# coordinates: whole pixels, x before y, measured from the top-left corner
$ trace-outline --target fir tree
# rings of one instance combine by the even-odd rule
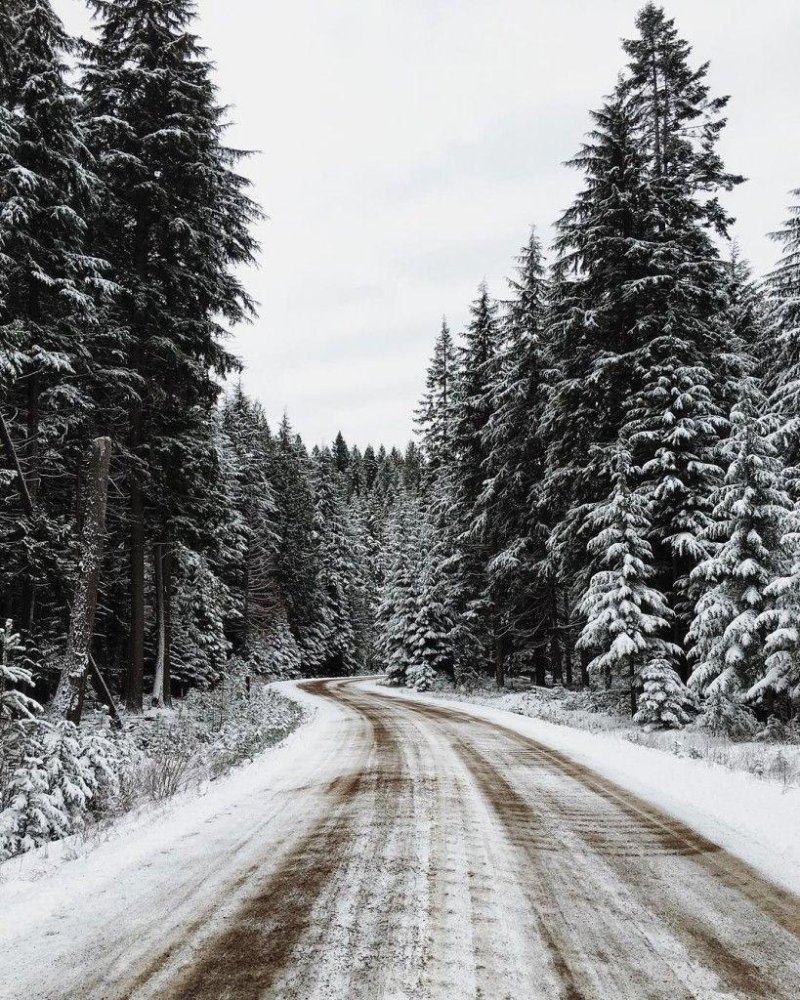
[[[235,266],[252,262],[255,245],[248,228],[260,213],[245,194],[246,182],[235,172],[239,154],[223,145],[224,111],[217,103],[209,61],[192,28],[195,12],[192,0],[90,0],[99,21],[98,39],[90,48],[83,81],[92,142],[107,195],[95,225],[98,243],[123,291],[108,321],[118,332],[137,384],[128,411],[131,636],[127,702],[135,711],[141,703],[143,663],[145,521],[156,517],[162,532],[178,542],[181,528],[191,520],[190,500],[203,486],[180,475],[188,438],[204,433],[203,424],[220,390],[211,373],[228,373],[235,363],[223,346],[225,325],[248,318],[253,304],[234,272]],[[182,517],[175,517],[181,501],[190,503]]]
[[[476,505],[475,531],[487,538],[492,555],[487,568],[490,599],[497,612],[503,638],[503,652],[530,653],[534,643],[541,643],[543,633],[549,633],[555,644],[555,612],[552,581],[548,581],[544,566],[547,531],[541,516],[540,487],[544,471],[544,445],[540,429],[544,401],[543,362],[547,290],[540,244],[534,230],[517,259],[517,277],[509,281],[513,298],[506,305],[502,346],[492,364],[490,388],[491,412],[484,431],[486,484]],[[498,679],[502,684],[502,662]]]
[[[445,318],[443,318],[441,330],[435,342],[433,354],[426,376],[425,392],[415,414],[415,422],[420,438],[422,450],[426,459],[428,474],[433,476],[449,460],[452,447],[452,404],[453,382],[456,372],[456,357],[455,346]]]
[[[771,609],[771,586],[783,562],[782,542],[792,510],[791,500],[782,488],[781,465],[770,439],[769,420],[763,416],[764,399],[752,377],[742,381],[740,398],[731,415],[732,433],[723,450],[729,461],[724,483],[712,494],[713,520],[705,532],[712,552],[694,571],[693,577],[703,588],[689,634],[695,666],[690,681],[698,692],[720,691],[733,696],[747,691],[762,678],[765,666],[764,616]]]
[[[632,715],[636,712],[637,694],[646,678],[649,683],[642,709],[642,720],[672,724],[686,722],[684,705],[688,698],[678,685],[672,662],[678,650],[664,638],[670,613],[663,594],[653,587],[652,550],[647,540],[650,525],[643,499],[630,488],[631,470],[629,453],[621,449],[617,455],[613,490],[606,502],[598,504],[588,520],[597,533],[588,544],[591,552],[604,568],[594,574],[581,604],[586,620],[578,646],[595,654],[588,669],[604,681],[606,686],[629,691]],[[654,673],[665,699],[659,703],[653,696]]]

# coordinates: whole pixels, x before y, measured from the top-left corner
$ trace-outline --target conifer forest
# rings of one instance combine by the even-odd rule
[[[800,845],[800,192],[786,193],[785,217],[761,220],[774,239],[774,267],[758,274],[735,238],[729,196],[747,180],[723,156],[729,98],[668,10],[651,1],[633,10],[605,96],[585,93],[589,131],[574,137],[575,200],[533,223],[522,214],[504,288],[477,284],[464,329],[432,316],[430,358],[410,440],[350,444],[334,424],[326,446],[304,442],[288,414],[275,424],[230,345],[232,331],[260,321],[247,276],[263,255],[255,230],[276,206],[261,206],[246,173],[250,153],[227,144],[232,109],[223,104],[193,0],[86,0],[95,27],[87,39],[70,35],[50,0],[0,0],[0,861],[10,864],[123,824],[108,844],[73,848],[88,872],[114,872],[117,928],[131,934],[129,968],[105,938],[80,937],[81,960],[31,925],[24,975],[0,956],[0,997],[337,998],[794,998],[800,965]],[[509,910],[506,944],[462,954],[459,902],[438,914],[432,889],[423,923],[405,914],[401,873],[449,871],[455,900],[460,859],[474,871],[471,932],[475,942]],[[250,897],[236,863],[255,872],[273,828],[243,807],[236,849],[220,824],[235,792],[292,820],[273,848],[284,866]],[[227,794],[208,822],[208,854],[181,860],[182,827]],[[451,799],[425,799],[446,757],[459,759]],[[174,838],[173,859],[162,906],[148,865]],[[175,797],[159,840],[134,824]],[[145,842],[128,886],[113,847]],[[467,815],[478,794],[497,825],[473,836]],[[492,853],[498,829],[518,853],[512,877]],[[759,822],[777,839],[752,848],[730,839]],[[336,885],[352,887],[353,913],[333,918]],[[604,866],[573,882],[584,851],[600,851]],[[229,900],[235,929],[219,924],[212,891]],[[623,855],[642,880],[622,898]],[[494,917],[475,893],[501,890]],[[464,813],[458,836],[430,834]],[[648,977],[653,951],[667,970]]]

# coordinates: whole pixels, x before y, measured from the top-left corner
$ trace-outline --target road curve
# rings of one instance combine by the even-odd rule
[[[101,861],[86,867],[96,881],[83,888],[99,900],[95,921],[73,912],[56,879],[48,889],[55,906],[40,923],[11,919],[2,944],[10,989],[0,997],[30,1000],[442,1000],[794,1000],[800,996],[800,902],[690,829],[546,746],[463,711],[369,692],[352,681],[307,681],[305,690],[322,700],[319,718],[293,736],[278,769],[257,768],[210,805],[203,820],[167,837],[158,857],[127,856],[106,871]],[[49,963],[39,969],[22,948],[39,940]]]
[[[543,745],[463,712],[367,693],[350,682],[324,681],[306,685],[318,697],[334,700],[343,712],[334,755],[342,767],[324,810],[310,828],[298,831],[297,844],[176,982],[161,995],[172,1000],[335,1000],[431,998],[659,1000],[755,998],[797,1000],[800,980],[800,911],[797,898],[765,882],[752,870],[688,828]]]

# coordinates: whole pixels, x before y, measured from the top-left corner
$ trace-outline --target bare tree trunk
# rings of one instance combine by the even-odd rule
[[[97,593],[105,532],[107,497],[111,449],[111,439],[103,436],[92,443],[87,489],[86,507],[81,536],[81,560],[72,612],[66,651],[56,694],[51,707],[52,713],[80,722],[97,603]]]
[[[163,572],[163,542],[154,544],[153,552],[156,616],[157,642],[154,683],[152,693],[152,705],[158,707],[164,707],[164,679],[166,631],[165,622]]]
[[[172,573],[173,559],[171,542],[168,538],[162,553],[162,574],[164,621],[164,657],[163,680],[163,702],[165,706],[171,706],[171,661],[172,639]]]
[[[505,662],[503,644],[502,640],[498,638],[495,644],[495,679],[497,687],[501,690],[505,685]]]
[[[551,582],[550,591],[550,612],[551,616],[550,639],[550,654],[552,666],[553,680],[556,685],[563,686],[563,663],[561,651],[558,615],[558,604],[556,587]]]
[[[128,666],[126,682],[126,704],[132,712],[141,713],[144,691],[144,635],[145,559],[144,498],[138,470],[134,467],[130,474],[130,608]],[[135,454],[141,441],[142,425],[142,410],[140,401],[133,403],[131,418],[131,450]]]
[[[571,689],[573,684],[572,632],[569,626],[569,607],[566,595],[564,594],[562,600],[562,617],[559,623],[563,629],[564,643],[564,655],[566,686]]]
[[[16,486],[19,493],[25,514],[30,518],[34,512],[34,503],[21,467],[18,454],[12,440],[5,419],[0,411],[0,436],[8,463],[16,474]]]

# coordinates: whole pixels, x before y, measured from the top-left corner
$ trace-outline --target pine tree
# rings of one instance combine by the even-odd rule
[[[286,606],[289,625],[303,652],[305,662],[318,662],[322,654],[315,625],[316,615],[316,585],[319,562],[319,553],[313,537],[314,509],[314,491],[312,481],[312,464],[300,440],[294,433],[288,419],[285,415],[278,430],[272,467],[272,486],[275,498],[278,545],[276,575],[279,591]]]
[[[312,668],[324,674],[342,675],[354,673],[358,666],[357,655],[358,639],[356,635],[354,610],[355,592],[358,585],[359,555],[355,550],[355,540],[350,531],[340,486],[336,478],[334,461],[329,450],[325,448],[315,462],[315,503],[313,521],[313,536],[318,555],[318,573],[315,586],[316,632],[318,639],[318,657]]]
[[[488,452],[485,434],[492,410],[491,385],[492,372],[500,341],[497,305],[491,301],[486,284],[481,284],[477,298],[471,306],[471,318],[460,349],[452,399],[452,472],[448,480],[449,517],[454,585],[451,591],[456,600],[454,641],[457,654],[464,662],[464,669],[486,670],[494,647],[495,656],[502,656],[502,651],[495,641],[497,631],[487,589],[486,571],[490,556],[482,528],[475,528],[479,500],[484,490]]]
[[[620,90],[635,119],[638,140],[645,157],[647,189],[650,200],[648,300],[635,319],[645,342],[635,359],[641,375],[631,401],[627,431],[637,464],[642,467],[647,486],[660,579],[677,612],[676,626],[688,622],[691,595],[687,593],[689,573],[706,554],[697,541],[708,521],[708,497],[722,476],[713,456],[716,443],[726,432],[725,416],[734,401],[735,386],[742,374],[741,358],[727,350],[730,331],[725,328],[726,276],[711,234],[726,234],[731,221],[719,203],[719,192],[729,190],[743,179],[726,171],[716,148],[726,121],[722,116],[728,97],[711,97],[707,81],[708,64],[692,69],[689,63],[691,50],[661,9],[650,2],[637,16],[638,37],[622,43],[631,61]]]
[[[452,446],[452,403],[453,383],[456,373],[456,355],[455,346],[445,318],[443,318],[441,330],[435,342],[433,354],[426,376],[425,392],[415,414],[415,421],[429,475],[434,475],[450,458]]]
[[[75,47],[47,0],[19,0],[4,9],[4,31],[0,88],[0,385],[2,405],[20,453],[35,514],[27,519],[22,511],[10,536],[0,541],[0,560],[11,611],[29,647],[41,648],[58,639],[62,626],[57,589],[74,569],[69,513],[76,502],[75,468],[81,461],[87,421],[93,405],[87,373],[91,362],[89,333],[108,285],[104,266],[88,245],[89,222],[98,196],[98,184],[81,125],[79,99],[68,79],[67,62]],[[7,500],[17,512],[16,489]]]
[[[578,646],[595,654],[589,665],[590,672],[603,679],[606,687],[629,691],[632,715],[636,712],[637,694],[646,678],[649,684],[642,710],[642,720],[678,724],[686,721],[684,706],[688,699],[684,692],[672,690],[678,679],[671,664],[678,650],[664,638],[670,614],[664,595],[650,584],[654,574],[651,548],[647,540],[650,524],[643,499],[629,487],[632,474],[629,453],[620,448],[616,458],[613,489],[608,499],[593,510],[588,522],[597,531],[589,544],[590,551],[604,568],[593,575],[581,605],[586,620]],[[667,680],[660,685],[665,698],[654,710],[653,673]]]
[[[645,172],[633,114],[618,92],[592,116],[594,127],[579,153],[569,164],[585,173],[584,188],[558,222],[553,283],[553,305],[544,362],[548,371],[547,401],[541,420],[546,447],[543,501],[555,517],[550,545],[551,558],[563,587],[582,589],[594,568],[586,559],[586,545],[590,537],[586,519],[596,501],[610,492],[617,444],[628,413],[629,396],[638,374],[634,352],[643,342],[638,320],[648,305],[649,245],[646,241],[651,211]]]
[[[475,531],[486,537],[492,557],[487,567],[490,599],[496,610],[503,641],[497,681],[502,684],[503,658],[507,651],[529,656],[549,635],[554,652],[558,653],[553,587],[545,571],[547,528],[541,521],[540,485],[544,472],[544,444],[540,431],[544,397],[543,372],[543,345],[546,321],[547,291],[540,243],[533,229],[529,241],[517,258],[517,277],[509,281],[513,298],[506,305],[502,345],[491,367],[490,388],[491,412],[484,430],[486,483],[476,505]]]
[[[419,671],[417,623],[420,551],[420,508],[410,496],[405,495],[399,499],[392,517],[387,545],[387,571],[381,600],[377,612],[379,635],[379,651],[383,659],[382,666],[391,685],[399,686],[419,679],[424,685],[428,671]]]
[[[688,637],[692,645],[691,656],[695,663],[690,684],[701,693],[718,690],[733,697],[746,692],[763,677],[765,669],[765,616],[769,616],[773,583],[786,557],[781,547],[792,512],[792,502],[782,487],[782,466],[770,437],[770,421],[763,415],[765,401],[753,378],[742,380],[740,399],[731,414],[732,433],[723,450],[729,461],[724,483],[712,494],[713,520],[705,532],[712,552],[694,571],[693,577],[703,588]]]
[[[800,462],[800,364],[800,204],[791,206],[789,216],[782,229],[772,235],[781,246],[782,254],[778,266],[767,278],[769,319],[758,348],[766,363],[768,384],[771,390],[770,405],[780,419],[778,430],[779,440],[794,482],[793,492],[796,500],[800,497],[796,484]],[[800,199],[800,188],[791,194]]]
[[[195,14],[192,0],[90,0],[100,21],[97,41],[91,48],[83,76],[91,140],[107,195],[94,224],[99,247],[123,291],[107,321],[117,330],[137,386],[128,404],[127,422],[131,620],[127,699],[132,710],[141,706],[144,645],[145,522],[157,522],[161,534],[175,544],[192,519],[191,498],[204,490],[203,484],[184,474],[186,451],[199,449],[186,441],[205,436],[207,418],[220,391],[212,373],[227,374],[235,363],[222,344],[226,323],[235,323],[250,316],[253,304],[234,272],[235,266],[251,262],[256,247],[248,229],[260,212],[245,194],[246,183],[235,171],[240,154],[223,146],[224,110],[217,104],[210,63],[191,27]]]

